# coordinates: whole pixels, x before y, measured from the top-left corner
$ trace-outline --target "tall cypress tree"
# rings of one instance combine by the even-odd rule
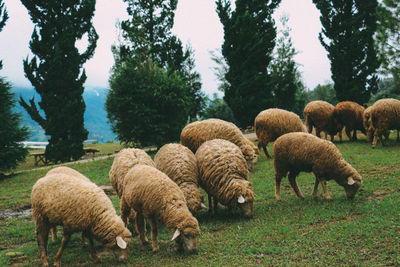
[[[222,53],[229,67],[226,78],[229,85],[225,90],[224,99],[231,108],[241,127],[252,125],[255,117],[260,111],[273,106],[274,101],[268,75],[267,69],[272,57],[272,53],[275,45],[276,31],[275,23],[272,17],[273,12],[282,0],[235,0],[236,6],[235,10],[231,11],[231,4],[229,0],[216,0],[217,12],[224,29],[224,42],[222,46]]]
[[[333,80],[337,98],[340,101],[350,100],[362,104],[367,102],[372,94],[376,92],[377,88],[377,76],[375,73],[379,65],[374,45],[373,37],[377,28],[377,18],[376,14],[377,4],[377,0],[312,0],[321,13],[320,20],[323,27],[322,31],[319,35],[320,42],[327,51],[331,64],[332,80]]]
[[[87,77],[81,66],[93,56],[98,36],[91,22],[95,8],[96,0],[70,0],[66,1],[44,0],[20,0],[27,9],[35,26],[30,43],[30,49],[35,56],[29,61],[28,57],[24,62],[24,73],[41,97],[39,106],[44,112],[45,117],[40,114],[33,98],[29,100],[30,105],[20,98],[20,103],[34,120],[45,130],[46,135],[50,136],[49,144],[46,148],[45,154],[48,159],[55,162],[62,161],[62,162],[80,158],[84,154],[83,147],[83,141],[88,137],[88,132],[84,127],[84,118],[85,104],[82,96],[84,89],[83,85]],[[77,40],[81,39],[87,34],[88,46],[84,52],[80,53],[75,45]]]
[[[10,169],[16,167],[18,162],[24,160],[27,154],[27,150],[18,142],[24,141],[28,136],[28,130],[24,127],[20,127],[20,116],[12,111],[15,104],[14,96],[11,92],[11,85],[2,77],[0,77],[0,172],[8,171]],[[0,32],[2,31],[8,18],[8,14],[4,5],[3,0],[0,0]],[[0,71],[2,68],[2,63],[0,59]]]

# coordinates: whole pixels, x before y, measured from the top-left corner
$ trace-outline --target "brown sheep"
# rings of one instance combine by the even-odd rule
[[[340,141],[342,141],[342,133],[341,133],[343,126],[336,121],[333,116],[334,106],[329,103],[325,101],[318,100],[316,101],[312,101],[308,103],[304,109],[303,113],[306,125],[308,129],[308,133],[312,132],[314,126],[316,130],[316,136],[320,137],[320,132],[325,132],[325,139],[327,139],[328,133],[331,137],[332,142],[336,133],[340,133],[339,134]]]
[[[357,140],[357,130],[361,130],[365,135],[366,133],[363,123],[363,115],[365,108],[357,103],[350,101],[342,101],[344,102],[339,102],[336,106],[333,111],[333,116],[336,121],[343,126],[346,126],[345,131],[348,137],[351,141]],[[351,131],[353,131],[353,136],[351,136]]]
[[[120,260],[126,260],[128,255],[127,245],[130,244],[131,234],[117,214],[111,202],[102,189],[95,184],[91,182],[69,174],[53,172],[39,179],[33,187],[31,196],[32,204],[32,216],[36,226],[37,239],[40,256],[43,266],[48,266],[47,253],[47,247],[48,237],[50,229],[58,225],[62,225],[64,234],[61,245],[55,257],[54,266],[61,266],[61,256],[66,245],[69,241],[72,234],[76,232],[80,232],[89,239],[91,247],[91,256],[97,260],[101,259],[96,254],[93,243],[93,238],[104,243],[106,247],[115,248],[119,247],[121,250]]]
[[[318,138],[308,133],[289,133],[278,138],[274,144],[274,164],[276,175],[276,186],[275,193],[277,200],[281,200],[280,193],[280,185],[282,178],[288,174],[290,184],[299,198],[304,198],[304,197],[297,185],[296,180],[297,175],[302,171],[309,172],[313,172],[316,178],[312,194],[313,197],[317,197],[318,184],[321,182],[325,199],[331,199],[327,191],[326,181],[333,179],[340,185],[344,187],[346,194],[348,198],[354,198],[355,195],[362,183],[361,175],[348,163],[343,158],[340,152],[332,142]]]
[[[248,180],[248,171],[244,157],[239,148],[229,141],[221,139],[215,139],[203,143],[199,148],[195,155],[197,159],[199,168],[199,177],[200,185],[204,188],[208,195],[209,199],[210,211],[215,212],[216,204],[218,202],[229,207],[232,212],[236,207],[240,207],[243,212],[245,217],[253,217],[253,208],[254,196],[252,184]],[[211,198],[214,198],[214,207],[212,204]]]
[[[145,232],[145,219],[149,223],[151,228],[152,250],[155,252],[159,250],[157,238],[158,231],[157,228],[157,221],[161,222],[173,235],[172,240],[176,241],[178,250],[183,250],[184,246],[189,252],[197,253],[197,245],[196,241],[200,231],[197,219],[191,213],[187,207],[184,195],[176,183],[175,183],[165,174],[151,166],[139,164],[130,169],[126,176],[127,182],[124,189],[121,200],[121,217],[126,220],[132,209],[137,212],[136,222],[139,232],[139,236],[143,245],[148,242]]]
[[[272,157],[268,154],[267,146],[269,142],[273,142],[280,136],[287,133],[292,132],[306,132],[306,129],[298,115],[295,114],[295,113],[280,109],[275,108],[271,108],[266,110],[262,111],[256,116],[254,124],[258,141],[258,147],[261,148],[262,147],[265,154],[268,158]]]
[[[385,145],[381,135],[385,135],[387,140],[390,130],[395,129],[397,130],[397,141],[399,141],[400,119],[400,101],[396,99],[390,98],[385,99],[381,99],[375,102],[372,106],[369,113],[372,126],[373,135],[372,148],[375,148],[377,143],[378,137],[383,146]]]
[[[195,153],[202,143],[209,140],[218,139],[224,139],[229,141],[233,143],[239,147],[245,158],[249,169],[252,170],[257,159],[253,147],[249,144],[247,139],[236,125],[230,122],[218,119],[206,119],[208,120],[198,121],[189,124],[182,130],[180,138],[181,144],[187,147]]]
[[[200,210],[206,208],[203,202],[203,195],[199,189],[198,180],[198,169],[196,157],[190,149],[180,144],[166,144],[158,151],[154,158],[155,165],[159,170],[163,172],[179,186],[185,197],[189,209],[195,217],[200,211]]]

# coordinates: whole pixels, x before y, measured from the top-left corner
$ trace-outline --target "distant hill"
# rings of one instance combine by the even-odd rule
[[[107,93],[107,89],[103,88],[86,88],[83,95],[84,100],[86,104],[86,110],[84,115],[85,127],[89,132],[88,140],[96,140],[101,143],[116,140],[116,135],[111,130],[110,124],[108,123],[107,114],[104,107]],[[32,120],[27,112],[17,102],[15,111],[21,114],[22,120],[22,124],[28,127],[31,131],[31,135],[28,141],[37,141],[39,142],[48,140],[44,133],[44,131],[36,122]],[[36,104],[40,99],[40,95],[32,88],[14,87],[12,91],[17,99],[21,96],[27,101],[34,96]]]

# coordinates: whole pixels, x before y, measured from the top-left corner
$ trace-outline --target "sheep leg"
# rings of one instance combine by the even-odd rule
[[[156,222],[157,221],[152,218],[147,218],[147,220],[150,225],[151,229],[151,233],[152,249],[153,252],[157,252],[159,250],[159,246],[157,238],[158,234],[158,230]]]
[[[52,237],[52,241],[55,242],[57,241],[57,230],[56,226],[53,226],[50,230],[51,235]]]
[[[296,181],[296,177],[299,173],[300,172],[291,171],[288,176],[289,180],[290,183],[295,192],[298,197],[304,199],[304,197],[301,191],[298,186]]]
[[[267,158],[271,158],[271,157],[268,152],[267,147],[268,143],[264,144],[262,144],[262,146],[264,153],[265,154]]]
[[[129,221],[128,220],[128,219],[130,212],[131,209],[130,208],[127,204],[124,198],[121,198],[120,209],[121,218],[122,220],[125,224],[127,226]]]
[[[65,247],[69,241],[72,234],[64,230],[64,234],[61,245],[58,251],[54,257],[54,266],[61,266],[61,256]]]
[[[338,133],[340,141],[341,144],[342,142],[342,131],[341,129]]]
[[[149,242],[146,236],[145,224],[145,220],[143,214],[137,211],[136,222],[138,229],[139,233],[139,237],[142,243],[142,245],[147,245]]]
[[[325,199],[330,200],[332,199],[329,194],[327,190],[327,182],[325,180],[321,180],[322,190],[323,188],[323,194]]]
[[[357,131],[355,128],[353,131],[353,138],[352,136],[354,142],[355,139],[356,141],[357,139]]]
[[[37,219],[36,222],[36,228],[38,247],[39,253],[41,261],[43,266],[47,267],[49,266],[48,262],[47,251],[48,237],[50,228],[44,223],[42,219]]]
[[[320,134],[321,130],[317,128],[316,129],[316,136],[320,138],[321,138]]]
[[[275,196],[278,201],[282,199],[280,195],[280,187],[281,181],[284,175],[278,174],[278,172],[276,172],[275,179]]]
[[[377,143],[378,135],[377,136],[377,131],[376,129],[373,135],[372,146],[372,148],[375,148]]]
[[[318,196],[318,190],[319,180],[317,177],[315,180],[314,188],[313,186],[312,196],[313,198],[317,198]]]
[[[214,208],[213,205],[212,197],[209,193],[208,196],[208,200],[209,208],[209,212],[212,212],[210,213],[215,214]]]
[[[93,238],[91,234],[89,233],[82,233],[82,237],[83,239],[85,235],[89,240],[90,248],[90,253],[93,259],[98,262],[101,262],[101,260],[99,256],[97,255],[94,244]]]
[[[347,136],[350,141],[354,141],[353,140],[351,136],[351,128],[350,130],[347,126],[345,130]]]

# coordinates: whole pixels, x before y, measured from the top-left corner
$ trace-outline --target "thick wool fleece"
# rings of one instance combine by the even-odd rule
[[[220,139],[215,139],[203,143],[199,148],[195,155],[197,159],[199,168],[199,178],[200,184],[210,196],[212,196],[216,201],[233,208],[237,206],[238,197],[243,196],[247,202],[254,202],[254,194],[252,185],[248,180],[248,172],[246,163],[240,150],[236,145],[228,141]]]
[[[37,227],[43,227],[48,228],[58,225],[63,226],[64,232],[87,232],[92,234],[94,238],[110,247],[116,245],[116,236],[126,237],[131,235],[129,231],[124,225],[121,219],[117,214],[110,200],[106,195],[103,190],[93,183],[67,174],[54,172],[47,175],[37,181],[33,187],[31,196],[32,202],[32,215]]]
[[[111,169],[109,173],[111,183],[113,187],[116,191],[119,197],[121,198],[124,185],[125,181],[125,177],[129,170],[133,167],[138,164],[142,164],[151,166],[155,167],[154,163],[150,156],[143,150],[134,148],[129,148],[121,150],[115,157]]]
[[[181,144],[187,147],[195,154],[200,145],[206,141],[214,139],[222,139],[227,140],[233,143],[238,146],[243,154],[248,165],[249,169],[252,169],[256,158],[255,152],[252,146],[248,142],[246,137],[242,133],[238,127],[234,124],[223,120],[217,119],[207,119],[209,120],[198,121],[191,123],[184,127],[182,131],[180,136]]]
[[[355,188],[361,186],[361,177],[357,171],[348,163],[343,158],[340,152],[332,142],[318,138],[308,133],[289,133],[278,138],[274,144],[274,163],[276,175],[280,177],[285,177],[289,171],[297,175],[300,171],[313,172],[318,179],[323,180],[335,180],[339,185],[346,186],[348,181],[348,177],[352,177],[355,182]]]
[[[92,182],[87,177],[75,170],[71,168],[63,166],[59,166],[61,167],[57,167],[50,170],[46,175],[61,174],[69,175],[69,176],[85,180],[89,182]]]
[[[332,142],[334,139],[334,135],[339,132],[339,136],[341,141],[341,134],[342,126],[338,124],[335,120],[333,116],[334,106],[327,102],[318,100],[316,101],[312,101],[308,103],[304,109],[303,113],[306,125],[310,134],[314,126],[316,129],[316,135],[320,138],[320,132],[325,132],[325,140],[329,133]]]
[[[258,141],[258,146],[263,148],[265,153],[268,158],[269,155],[266,149],[269,142],[273,142],[280,136],[287,133],[292,132],[306,132],[306,129],[298,115],[292,112],[287,111],[282,109],[272,108],[260,112],[255,119],[254,126],[256,133]]]
[[[357,103],[350,101],[344,101],[338,103],[334,109],[333,113],[333,117],[337,120],[337,122],[346,127],[345,131],[349,139],[353,141],[357,140],[357,136],[356,131],[359,130],[366,134],[366,132],[363,123],[363,115],[365,108]],[[352,137],[351,135],[351,131],[354,131]]]
[[[399,141],[400,119],[400,101],[392,98],[388,98],[386,99],[382,99],[377,101],[372,105],[369,113],[370,115],[370,119],[372,126],[374,134],[373,142],[372,143],[372,147],[375,147],[377,142],[377,137],[381,142],[383,146],[384,144],[382,139],[382,135],[388,135],[389,130],[397,129],[397,141]]]
[[[180,144],[166,144],[158,151],[154,158],[155,165],[159,170],[163,172],[179,186],[185,197],[189,209],[195,217],[201,210],[201,203],[203,203],[203,196],[198,186],[198,174],[197,159],[191,150]]]
[[[182,232],[190,233],[193,236],[198,236],[200,231],[197,219],[191,213],[187,207],[184,195],[176,183],[171,180],[167,175],[153,167],[139,164],[130,169],[127,175],[129,183],[126,184],[121,200],[121,206],[132,208],[138,213],[142,213],[145,218],[153,218],[159,221],[172,233],[178,229]]]

